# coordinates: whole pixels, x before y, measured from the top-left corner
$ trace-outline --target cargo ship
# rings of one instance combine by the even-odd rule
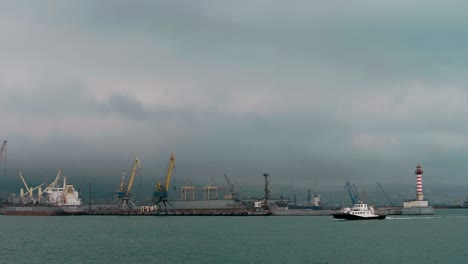
[[[311,191],[309,190],[307,199],[307,203],[301,204],[300,205],[295,202],[295,195],[294,198],[294,203],[291,203],[287,205],[287,208],[290,209],[299,209],[318,210],[322,210],[321,202],[320,195],[319,197],[316,193],[312,199],[311,198]]]
[[[60,170],[53,182],[43,191],[41,188],[42,184],[36,187],[29,187],[20,173],[20,176],[27,190],[26,193],[21,187],[19,197],[15,195],[10,196],[7,201],[3,206],[1,213],[5,215],[36,216],[76,215],[82,214],[84,210],[82,204],[79,194],[74,188],[73,185],[67,184],[66,177],[62,177],[62,170]],[[34,190],[38,190],[36,196],[34,196]],[[62,184],[59,184],[60,180],[62,180]]]

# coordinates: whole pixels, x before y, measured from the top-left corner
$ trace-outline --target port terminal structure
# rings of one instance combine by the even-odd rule
[[[416,200],[413,200],[404,202],[402,212],[403,215],[434,215],[434,208],[428,204],[428,200],[424,200],[422,184],[422,177],[423,173],[422,166],[418,164],[415,171],[416,177]]]
[[[170,203],[167,199],[167,194],[171,172],[174,166],[175,160],[174,155],[171,155],[165,186],[159,182],[156,187],[153,204],[149,205],[142,205],[133,207],[132,210],[114,210],[113,205],[100,204],[90,205],[89,210],[84,213],[88,215],[113,215],[158,216],[263,216],[272,215],[269,192],[270,192],[268,179],[269,173],[262,174],[265,178],[264,194],[263,198],[242,200],[237,197],[238,190],[234,186],[227,176],[228,175],[224,175],[230,187],[230,194],[224,199],[214,199],[206,197],[202,200],[184,199],[187,191],[193,191],[190,181],[185,185],[186,189],[182,193],[182,200],[171,200]],[[169,204],[171,208],[159,207],[165,202]],[[210,183],[210,187],[216,187]]]

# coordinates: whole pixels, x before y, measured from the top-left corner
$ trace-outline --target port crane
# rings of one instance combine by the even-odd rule
[[[125,173],[123,170],[120,184],[119,189],[116,193],[117,197],[119,200],[118,209],[123,211],[132,210],[136,207],[132,200],[131,202],[130,195],[134,180],[137,171],[138,169],[141,173],[141,163],[138,157],[136,157],[134,162],[133,165],[131,175],[129,180],[127,184],[125,181]]]
[[[229,177],[225,174],[224,175],[224,176],[228,184],[229,190],[229,194],[226,198],[232,199],[233,200],[237,200],[238,195],[238,191],[234,184],[230,181]]]
[[[388,196],[379,182],[377,182],[377,188],[380,189],[381,192],[383,193],[387,200],[393,208],[394,204],[393,203]]]
[[[164,204],[164,210],[167,211],[167,204],[172,204],[167,200],[169,187],[172,172],[175,168],[175,157],[173,153],[171,153],[166,177],[165,184],[163,185],[158,181],[153,194],[153,203],[154,201],[156,206],[159,206],[160,202]]]
[[[362,201],[362,198],[358,191],[358,190],[355,184],[352,185],[354,190],[355,196],[357,197],[358,203],[361,199]]]
[[[348,180],[345,185],[344,189],[347,189],[350,196],[350,198],[353,204],[355,204],[359,202],[359,194],[355,185],[353,184],[352,186],[351,184]]]

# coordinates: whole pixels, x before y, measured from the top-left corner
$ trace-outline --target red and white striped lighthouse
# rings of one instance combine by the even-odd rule
[[[417,186],[416,184],[417,195],[416,200],[419,201],[423,201],[423,197],[422,182],[422,177],[423,171],[421,165],[417,164],[419,165],[416,167],[415,175],[416,173],[416,180]]]

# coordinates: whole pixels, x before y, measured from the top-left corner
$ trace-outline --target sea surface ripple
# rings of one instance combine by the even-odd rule
[[[48,217],[0,216],[0,232],[2,239],[0,246],[0,263],[318,263],[468,263],[468,209],[440,209],[432,216],[388,216],[387,220],[363,221],[334,221],[331,216],[226,217],[216,216],[207,217],[171,216],[165,217],[143,216],[58,216]]]

